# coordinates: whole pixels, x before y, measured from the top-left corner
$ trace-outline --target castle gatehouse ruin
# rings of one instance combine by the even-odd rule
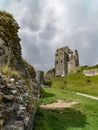
[[[65,47],[57,49],[55,55],[55,76],[65,76],[72,71],[78,66],[79,66],[79,59],[78,52],[76,49],[74,52],[70,49],[68,48],[70,47],[66,46]]]

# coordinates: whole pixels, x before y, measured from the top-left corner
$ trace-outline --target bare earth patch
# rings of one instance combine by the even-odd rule
[[[59,100],[56,102],[54,102],[50,104],[44,104],[40,105],[41,108],[48,109],[62,109],[70,107],[73,105],[77,104],[77,102],[76,101],[68,102],[67,102],[63,100]]]

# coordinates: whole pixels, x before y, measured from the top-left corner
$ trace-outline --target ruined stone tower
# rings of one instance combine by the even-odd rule
[[[79,61],[78,52],[76,49],[74,53],[73,52],[71,49],[70,50],[68,46],[65,46],[65,47],[57,49],[55,55],[55,76],[64,76],[68,74],[69,72],[73,71],[75,67],[77,67],[79,65]]]

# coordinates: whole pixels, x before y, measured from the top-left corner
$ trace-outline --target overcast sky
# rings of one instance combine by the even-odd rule
[[[0,0],[0,10],[4,10],[9,12],[13,14],[14,17],[17,21],[20,26],[19,36],[21,39],[22,51],[23,57],[37,69],[42,70],[48,70],[53,67],[54,67],[54,59],[55,49],[61,47],[68,45],[72,50],[77,49],[79,53],[80,63],[80,65],[91,65],[98,64],[98,0]]]

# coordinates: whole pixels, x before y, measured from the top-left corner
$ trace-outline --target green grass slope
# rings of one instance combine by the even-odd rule
[[[81,73],[77,73],[73,74],[69,74],[68,76],[64,77],[58,77],[51,79],[48,83],[50,87],[55,88],[65,89],[67,90],[80,92],[96,96],[98,96],[98,74],[97,76],[93,76],[89,77],[86,76]]]
[[[54,102],[58,100],[64,100],[68,102],[75,101],[79,103],[75,105],[70,108],[66,108],[62,110],[49,110],[51,109],[46,110],[41,108],[38,109],[35,120],[34,125],[34,130],[98,130],[98,101],[85,97],[78,95],[76,95],[76,92],[79,92],[84,93],[98,97],[98,76],[87,77],[81,73],[84,70],[82,70],[79,72],[74,74],[69,74],[68,76],[64,77],[57,77],[52,79],[48,82],[48,86],[49,84],[50,88],[44,88],[42,91],[42,95],[40,100],[40,104],[45,104]]]
[[[34,124],[34,130],[98,130],[98,101],[77,95],[76,94],[71,92],[72,91],[50,88],[46,88],[48,89],[44,89],[43,94],[40,100],[40,103],[48,103],[53,102],[59,99],[63,99],[69,102],[74,100],[74,101],[78,102],[78,104],[73,106],[70,108],[66,108],[63,110],[46,110],[39,108],[37,112]]]

